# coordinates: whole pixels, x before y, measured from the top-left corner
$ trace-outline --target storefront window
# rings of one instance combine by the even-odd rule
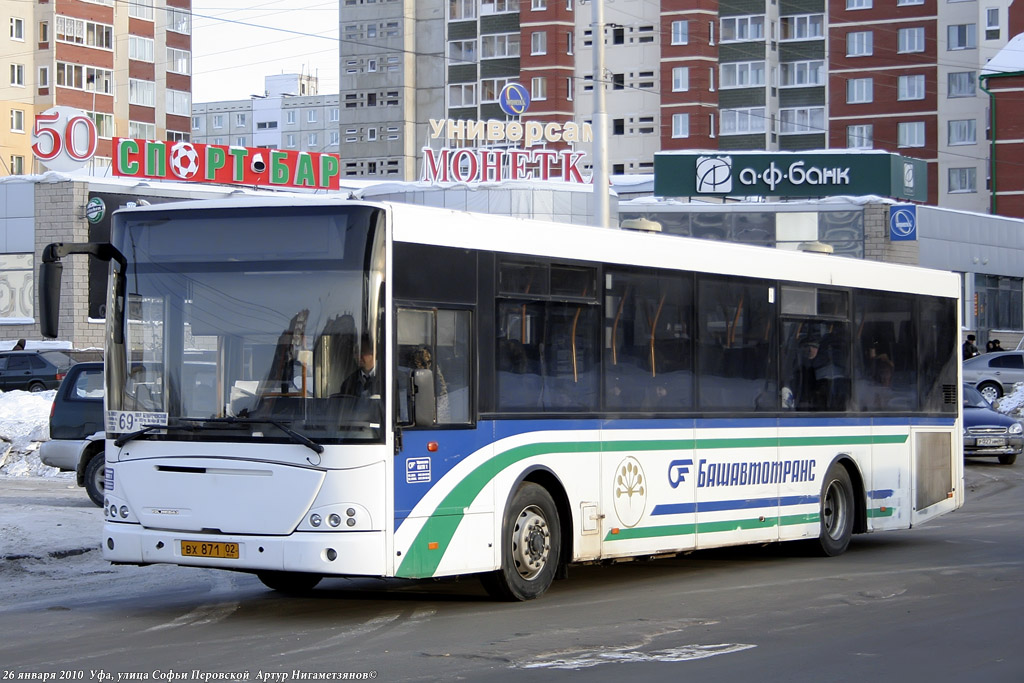
[[[978,329],[1017,330],[1024,330],[1024,297],[1022,297],[1022,278],[996,276],[992,275],[975,274],[975,290],[977,325]]]

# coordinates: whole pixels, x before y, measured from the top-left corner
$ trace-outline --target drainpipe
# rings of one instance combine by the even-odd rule
[[[1024,77],[1024,71],[985,74],[979,75],[979,87],[989,96],[990,104],[990,157],[991,193],[990,213],[996,215],[997,200],[996,191],[997,187],[996,182],[996,108],[995,94],[988,89],[988,79],[996,77]]]

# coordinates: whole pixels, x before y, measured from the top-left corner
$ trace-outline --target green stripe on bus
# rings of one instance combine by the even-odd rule
[[[885,507],[883,508],[872,508],[867,510],[867,517],[870,518],[893,517],[894,513],[894,507]]]
[[[731,448],[761,448],[785,446],[872,445],[906,443],[908,435],[863,435],[718,439],[642,440],[537,443],[515,447],[496,455],[480,465],[454,486],[424,523],[400,564],[395,576],[406,578],[426,578],[434,575],[464,515],[461,511],[445,515],[436,514],[437,509],[465,510],[488,483],[501,471],[512,464],[531,457],[556,453],[624,452],[675,450],[697,450]],[[429,544],[437,543],[437,548],[430,549]]]
[[[760,518],[736,520],[728,520],[695,524],[682,524],[624,529],[619,529],[618,534],[609,532],[604,541],[615,541],[672,536],[682,536],[703,533],[713,533],[753,529],[760,529],[778,526],[815,523],[819,521],[819,513],[802,514],[768,518],[761,520]]]

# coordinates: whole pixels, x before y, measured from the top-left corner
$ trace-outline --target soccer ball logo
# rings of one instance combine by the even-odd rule
[[[732,160],[730,156],[718,157],[701,156],[696,159],[696,192],[701,193],[727,193],[732,191]]]
[[[170,167],[172,172],[179,178],[187,180],[193,177],[197,174],[199,169],[198,158],[198,153],[192,144],[185,142],[178,142],[172,147],[170,155]]]

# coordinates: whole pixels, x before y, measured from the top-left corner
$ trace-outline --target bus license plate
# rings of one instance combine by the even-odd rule
[[[182,556],[228,559],[239,559],[239,545],[236,543],[212,542],[204,542],[184,540],[181,543],[181,552]]]
[[[976,444],[980,447],[1000,447],[1006,445],[1005,439],[1001,437],[979,437]]]

